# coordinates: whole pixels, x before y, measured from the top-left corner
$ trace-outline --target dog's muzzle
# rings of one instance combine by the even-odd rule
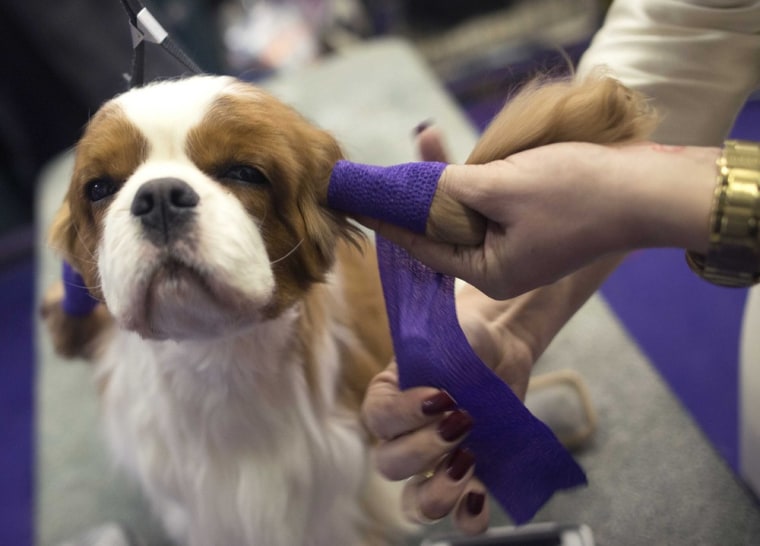
[[[166,245],[177,239],[183,232],[194,216],[196,208],[200,199],[197,193],[185,182],[176,178],[159,178],[144,183],[137,192],[132,202],[130,210],[132,215],[140,220],[147,238],[154,244],[158,246]]]

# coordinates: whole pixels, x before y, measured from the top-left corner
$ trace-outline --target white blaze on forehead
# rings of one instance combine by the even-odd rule
[[[144,87],[134,89],[114,99],[122,108],[127,117],[137,126],[150,143],[149,159],[176,157],[184,153],[185,141],[188,132],[202,121],[209,109],[225,88],[235,81],[233,78],[221,76],[198,76],[185,79],[154,83]]]

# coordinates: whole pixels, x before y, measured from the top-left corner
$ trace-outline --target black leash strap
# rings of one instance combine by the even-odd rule
[[[145,81],[145,46],[146,42],[157,44],[163,48],[191,72],[198,74],[203,72],[189,56],[174,42],[167,32],[140,0],[120,0],[129,17],[133,48],[132,72],[129,84],[130,88],[143,85]]]

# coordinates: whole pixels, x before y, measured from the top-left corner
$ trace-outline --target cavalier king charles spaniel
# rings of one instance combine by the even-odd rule
[[[401,510],[401,485],[382,479],[371,460],[371,439],[358,417],[367,382],[392,360],[392,348],[374,251],[354,225],[324,203],[331,172],[342,153],[334,138],[264,91],[229,77],[198,76],[136,88],[107,102],[93,117],[78,145],[71,185],[52,226],[51,242],[99,303],[91,313],[77,317],[63,312],[61,283],[49,291],[42,308],[58,353],[93,359],[107,439],[116,461],[136,478],[170,536],[180,545],[346,546],[394,544],[409,529]],[[593,78],[583,82],[538,83],[521,92],[495,119],[469,160],[480,164],[532,146],[560,140],[616,142],[644,137],[654,121],[643,99],[609,78]]]

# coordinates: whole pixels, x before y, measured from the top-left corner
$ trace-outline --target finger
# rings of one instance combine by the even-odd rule
[[[439,519],[444,517],[454,510],[472,478],[475,460],[473,455],[469,450],[462,448],[457,448],[442,460],[432,476],[422,482],[415,484],[417,508],[419,514],[424,517],[433,520]]]
[[[437,185],[438,190],[443,192],[492,221],[498,221],[502,214],[504,205],[509,203],[513,182],[519,176],[519,172],[509,160],[498,160],[490,163],[478,165],[465,165],[449,164],[443,171]]]
[[[375,449],[375,459],[377,468],[387,478],[393,480],[405,479],[416,474],[423,473],[437,466],[440,461],[467,435],[472,428],[472,418],[465,412],[458,410],[447,414],[437,422],[429,424],[410,433],[379,444]]]
[[[436,421],[446,412],[456,409],[456,403],[447,393],[432,387],[417,387],[402,392],[399,388],[396,363],[392,362],[386,369],[374,377],[368,387],[362,406],[361,413],[365,424],[371,433],[381,440],[390,440],[409,433]]]
[[[362,217],[357,220],[383,237],[406,250],[413,256],[433,269],[443,274],[457,277],[472,282],[475,272],[482,271],[481,265],[484,261],[484,251],[483,247],[459,246],[431,240],[424,236],[385,222],[370,219]]]
[[[416,142],[420,158],[424,161],[435,161],[448,163],[450,156],[446,148],[441,131],[435,126],[426,126],[417,135]]]
[[[453,520],[456,527],[465,534],[472,535],[483,533],[488,528],[490,517],[490,509],[485,487],[478,479],[472,479],[467,482],[465,490],[461,497],[453,515]]]

